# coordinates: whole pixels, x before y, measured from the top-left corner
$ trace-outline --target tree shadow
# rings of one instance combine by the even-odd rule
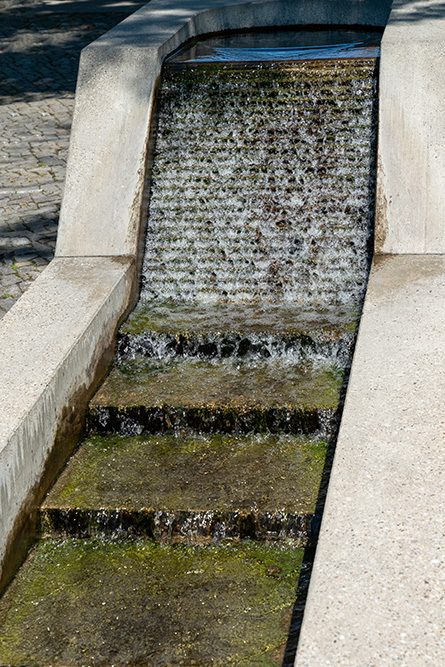
[[[445,4],[441,1],[431,2],[431,0],[400,0],[394,3],[393,12],[391,18],[391,22],[395,24],[405,24],[418,23],[445,18]]]
[[[0,39],[2,44],[0,58],[0,104],[8,104],[21,101],[29,102],[56,95],[73,94],[75,91],[80,53],[83,48],[126,18],[132,11],[101,14],[95,13],[90,14],[82,13],[73,14],[41,13],[33,9],[18,10],[11,8],[2,11],[0,27]]]

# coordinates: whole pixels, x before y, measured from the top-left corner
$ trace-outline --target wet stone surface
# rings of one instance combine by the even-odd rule
[[[250,542],[224,543],[203,547],[162,546],[146,540],[133,541],[68,540],[40,542],[0,602],[0,664],[35,667],[45,665],[76,667],[80,665],[207,665],[282,666],[288,638],[303,554],[301,549],[268,546]]]
[[[270,362],[238,363],[232,359],[213,361],[189,358],[169,362],[138,358],[115,367],[90,403],[88,417],[90,428],[103,433],[119,428],[120,432],[132,435],[186,426],[199,430],[215,432],[280,431],[298,433],[309,433],[325,428],[328,438],[332,433],[333,422],[339,404],[343,375],[337,367],[319,367]]]
[[[125,335],[132,336],[149,331],[159,333],[194,334],[240,332],[252,334],[305,334],[316,340],[336,339],[355,331],[360,313],[356,306],[328,306],[324,308],[309,307],[303,308],[296,304],[279,302],[275,303],[261,302],[251,304],[247,303],[198,303],[175,300],[160,302],[147,301],[142,298],[120,330]]]
[[[307,540],[310,536],[310,522],[316,506],[326,451],[326,443],[317,439],[282,435],[212,436],[192,433],[130,437],[115,436],[90,438],[81,446],[45,501],[41,509],[43,532],[83,535],[106,533],[121,534],[145,534],[160,540],[201,541],[224,536],[281,539],[289,537]]]
[[[283,406],[309,408],[315,407],[335,409],[338,404],[343,375],[341,370],[334,366],[288,363],[265,360],[244,362],[231,358],[224,360],[208,360],[189,358],[168,361],[138,357],[114,368],[91,402],[90,406],[160,406],[166,404],[176,407],[225,407],[239,409],[247,407],[279,407]]]

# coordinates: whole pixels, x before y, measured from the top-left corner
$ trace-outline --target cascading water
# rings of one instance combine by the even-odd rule
[[[357,309],[365,287],[372,216],[371,145],[373,137],[373,66],[347,61],[317,61],[313,63],[260,65],[247,69],[205,66],[185,71],[169,70],[164,78],[143,275],[142,302],[170,300],[197,304],[226,303],[241,304],[282,302],[291,305],[296,313],[300,310],[333,310],[336,306]]]
[[[244,48],[239,49],[239,37],[215,38],[171,59],[162,84],[141,296],[138,306],[120,331],[114,368],[90,404],[88,418],[90,433],[41,507],[41,541],[0,604],[0,663],[78,666],[82,664],[231,665],[293,665],[302,605],[294,590],[306,579],[302,547],[314,546],[327,477],[323,473],[328,445],[334,443],[344,380],[350,361],[370,260],[374,192],[376,59],[375,35],[318,33],[287,33],[278,38],[274,63],[239,64],[256,57],[269,62],[268,35],[245,36]],[[217,59],[226,65],[196,64]]]

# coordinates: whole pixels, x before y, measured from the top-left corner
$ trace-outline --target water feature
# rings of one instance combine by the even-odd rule
[[[115,367],[90,403],[88,418],[90,433],[41,508],[42,541],[2,600],[0,636],[0,659],[9,664],[186,664],[290,664],[295,646],[286,643],[304,548],[313,546],[326,479],[323,475],[327,449],[334,441],[369,266],[373,219],[376,67],[374,39],[349,34],[341,47],[338,35],[313,34],[304,52],[300,34],[288,33],[278,63],[256,62],[248,66],[199,64],[200,47],[171,59],[162,84],[140,303],[120,331]],[[251,59],[256,45],[249,36],[244,49],[214,42],[204,47],[207,58],[219,49],[224,61]],[[71,598],[65,625],[59,622],[67,595]],[[316,61],[297,58],[309,48],[318,53]],[[20,627],[32,628],[33,641]]]

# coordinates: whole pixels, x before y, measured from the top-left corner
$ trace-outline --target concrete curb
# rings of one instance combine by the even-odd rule
[[[398,255],[377,258],[372,269],[353,364],[310,586],[295,667],[317,667],[321,665],[385,667],[441,667],[445,658],[445,608],[443,601],[445,586],[445,462],[444,458],[445,336],[443,309],[445,298],[445,256]]]
[[[27,545],[29,535],[27,531],[39,502],[76,443],[81,433],[86,404],[93,388],[105,371],[112,356],[116,326],[128,306],[134,279],[134,261],[116,258],[54,259],[22,297],[0,322],[0,335],[2,342],[0,350],[0,394],[2,398],[2,417],[0,425],[0,557],[3,567],[0,573],[0,583],[6,582]]]

